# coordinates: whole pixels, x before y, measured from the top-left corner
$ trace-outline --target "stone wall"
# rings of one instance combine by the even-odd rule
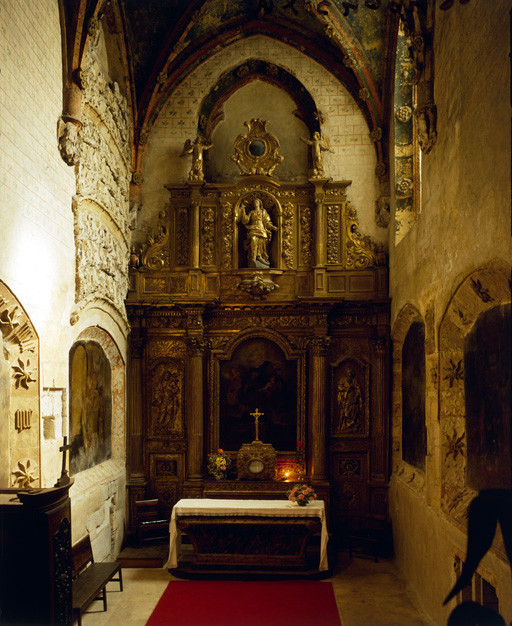
[[[127,121],[116,120],[116,126],[124,136],[101,136],[105,149],[94,157],[110,172],[95,168],[106,176],[94,180],[97,191],[86,198],[104,218],[94,225],[100,240],[96,253],[82,255],[85,264],[77,266],[75,252],[80,243],[80,220],[86,217],[80,211],[76,175],[80,170],[67,166],[58,152],[59,119],[62,112],[62,50],[58,1],[30,2],[6,0],[0,5],[0,56],[1,62],[0,103],[0,280],[9,291],[9,302],[19,302],[39,339],[38,381],[28,385],[38,387],[36,397],[39,439],[35,442],[39,452],[37,472],[42,487],[52,486],[60,474],[62,436],[67,434],[69,350],[76,338],[88,328],[101,327],[114,346],[123,368],[121,413],[117,410],[119,434],[117,458],[101,465],[100,476],[92,474],[76,481],[72,494],[73,540],[94,529],[93,548],[97,560],[117,554],[121,543],[124,521],[124,370],[127,328],[123,299],[127,284],[127,240],[129,163]],[[105,118],[119,114],[127,105],[108,77],[104,79],[108,86],[99,102],[87,101],[92,111],[94,103]],[[103,292],[91,299],[86,282],[95,271],[105,274]],[[5,351],[11,340],[1,340],[0,384],[7,384]],[[104,211],[100,190],[115,198],[113,206]],[[99,133],[107,127],[98,114],[92,120]],[[14,423],[15,401],[1,404],[11,414],[9,419]],[[82,499],[84,480],[88,481],[88,502]],[[84,138],[88,141],[95,133],[88,125]],[[97,515],[98,519],[86,525],[82,520]],[[12,306],[5,305],[0,313],[11,312]],[[6,482],[8,474],[3,467],[0,474]],[[0,464],[9,460],[3,454]],[[21,435],[35,431],[24,429]],[[16,449],[18,457],[24,451]],[[6,396],[3,386],[0,395]]]
[[[512,256],[510,190],[510,116],[509,13],[512,3],[508,0],[498,0],[492,3],[472,2],[463,6],[456,2],[450,10],[436,13],[435,50],[435,95],[438,117],[438,140],[431,153],[423,156],[421,211],[415,224],[400,242],[390,244],[390,287],[394,349],[393,384],[393,471],[390,494],[396,553],[399,564],[416,592],[423,607],[436,623],[445,623],[453,604],[442,608],[442,602],[455,582],[454,557],[464,558],[467,540],[465,510],[474,493],[464,487],[465,450],[463,401],[457,405],[456,391],[463,380],[463,371],[450,371],[452,353],[440,347],[440,335],[447,342],[452,334],[445,321],[463,329],[466,320],[470,326],[476,319],[475,307],[480,298],[471,296],[471,278],[489,292],[495,303],[510,302],[510,260]],[[401,404],[400,397],[400,347],[409,325],[416,318],[423,319],[426,329],[426,386],[427,459],[425,472],[409,466],[401,460],[400,437]],[[498,536],[492,549],[483,560],[478,571],[496,589],[502,614],[507,622],[511,620],[510,572]]]

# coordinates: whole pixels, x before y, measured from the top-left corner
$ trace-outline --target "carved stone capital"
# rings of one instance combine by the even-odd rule
[[[80,140],[78,132],[78,125],[70,121],[65,121],[61,119],[58,125],[58,142],[60,155],[66,164],[73,167],[79,160],[80,156]]]

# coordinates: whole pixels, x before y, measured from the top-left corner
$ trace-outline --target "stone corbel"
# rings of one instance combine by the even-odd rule
[[[64,89],[63,100],[63,112],[58,122],[57,129],[58,145],[61,156],[65,163],[71,166],[79,162],[80,155],[80,145],[79,130],[82,125],[81,112],[82,100],[81,95],[81,91],[77,85],[73,85]]]

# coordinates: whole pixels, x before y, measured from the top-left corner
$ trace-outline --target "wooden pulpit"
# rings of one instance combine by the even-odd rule
[[[20,490],[16,489],[0,489],[0,624],[45,624],[71,625],[71,597],[72,584],[71,573],[71,516],[69,490],[73,482],[72,478],[67,484],[52,488]]]

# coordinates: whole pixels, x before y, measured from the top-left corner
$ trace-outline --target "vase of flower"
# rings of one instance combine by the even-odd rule
[[[313,489],[313,488],[305,484],[296,484],[288,493],[288,498],[291,502],[295,503],[299,506],[305,506],[316,499],[316,494]]]
[[[209,473],[213,475],[216,480],[222,480],[226,478],[227,470],[230,465],[232,461],[230,455],[222,450],[224,449],[218,449],[218,453],[212,453],[208,455],[208,462],[207,466]]]

